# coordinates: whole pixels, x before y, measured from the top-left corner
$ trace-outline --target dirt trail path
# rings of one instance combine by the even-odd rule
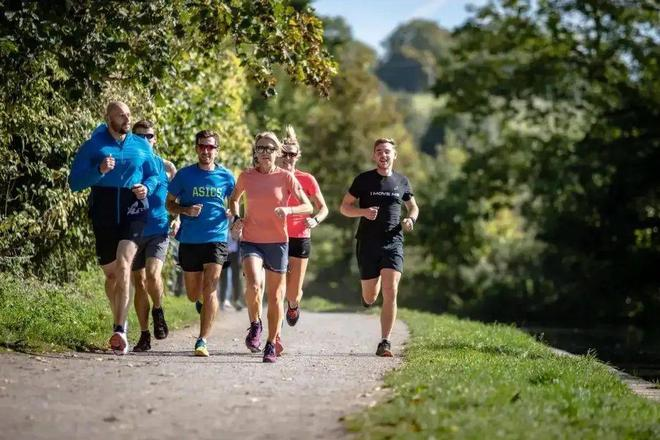
[[[13,439],[205,439],[231,438],[308,439],[335,439],[347,436],[338,418],[384,397],[379,387],[384,373],[400,364],[401,358],[385,359],[374,356],[379,334],[378,316],[346,313],[312,313],[304,311],[297,326],[293,328],[284,325],[283,338],[285,353],[276,364],[263,364],[261,355],[249,353],[243,343],[248,325],[246,311],[221,313],[209,343],[211,358],[192,357],[197,325],[172,333],[167,340],[152,342],[152,352],[117,357],[109,354],[82,353],[34,356],[10,353],[0,354],[0,438]],[[393,337],[395,354],[399,354],[408,334],[403,322],[397,322]]]

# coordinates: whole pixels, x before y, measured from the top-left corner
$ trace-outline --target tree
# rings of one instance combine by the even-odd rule
[[[451,36],[449,32],[439,26],[435,21],[415,19],[396,28],[383,44],[386,50],[385,60],[379,64],[376,72],[379,77],[390,89],[399,91],[416,92],[427,91],[433,84],[436,78],[440,61],[447,57],[451,44]]]
[[[450,186],[464,188],[462,197],[435,198],[431,211],[439,226],[426,229],[426,242],[447,242],[452,249],[447,253],[429,248],[436,266],[449,267],[459,255],[459,267],[445,270],[446,283],[458,298],[456,304],[478,298],[483,310],[488,295],[490,315],[521,319],[626,320],[651,320],[660,310],[656,269],[660,263],[659,206],[660,179],[653,168],[660,156],[660,133],[657,122],[660,110],[660,53],[658,47],[659,8],[653,2],[550,0],[537,2],[514,0],[492,3],[477,11],[475,17],[457,32],[453,60],[435,86],[436,92],[448,98],[448,110],[469,123],[463,127],[464,139],[477,141],[463,145],[469,156]],[[520,251],[505,258],[492,251],[493,242],[471,234],[484,222],[490,223],[506,209],[522,235],[511,245]],[[498,262],[497,272],[470,279],[480,264]],[[457,228],[447,229],[447,216],[461,219]],[[485,256],[476,251],[485,244],[492,248]]]
[[[324,99],[287,81],[282,81],[277,98],[266,100],[257,96],[253,100],[250,125],[257,131],[266,127],[281,132],[284,124],[290,123],[295,127],[301,147],[300,168],[313,174],[318,180],[330,210],[329,218],[314,231],[314,250],[307,278],[306,293],[311,294],[317,293],[344,302],[353,300],[357,297],[351,294],[357,287],[357,272],[346,278],[347,269],[355,270],[353,257],[355,222],[338,214],[338,206],[356,174],[374,167],[371,161],[372,141],[379,137],[392,137],[397,140],[399,156],[396,167],[408,174],[413,182],[421,184],[424,167],[405,127],[394,98],[383,91],[373,69],[377,61],[375,52],[367,46],[352,39],[347,24],[340,18],[324,18],[326,42],[331,53],[338,61],[338,73],[330,88],[331,100]]]
[[[133,104],[140,114],[154,116],[162,121],[169,154],[183,158],[173,147],[184,138],[189,145],[192,127],[213,126],[238,143],[247,138],[242,105],[246,84],[242,78],[251,77],[265,95],[272,95],[276,82],[272,67],[279,64],[293,80],[313,86],[322,94],[326,94],[335,66],[322,44],[322,23],[307,9],[299,11],[278,0],[203,2],[176,1],[128,2],[95,2],[79,0],[55,2],[4,1],[0,19],[0,150],[3,161],[0,165],[0,270],[30,271],[48,279],[69,275],[90,262],[90,236],[84,213],[84,195],[72,194],[66,186],[66,177],[74,152],[99,121],[103,105],[109,97],[119,97]],[[215,87],[228,84],[228,89],[203,90],[199,87]],[[219,66],[228,70],[218,73]]]

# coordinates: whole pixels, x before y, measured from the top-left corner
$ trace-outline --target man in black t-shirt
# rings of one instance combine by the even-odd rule
[[[395,143],[392,139],[378,138],[374,144],[373,158],[377,168],[360,174],[355,179],[342,201],[340,212],[347,217],[359,217],[360,221],[356,235],[356,256],[360,272],[362,292],[362,302],[365,307],[369,307],[375,302],[382,287],[383,303],[381,314],[381,341],[376,352],[377,356],[392,357],[390,335],[396,318],[397,308],[396,300],[400,278],[403,270],[403,233],[412,231],[418,216],[419,210],[413,196],[413,192],[407,177],[393,171],[393,164],[397,156]],[[406,207],[407,216],[401,220],[401,204]]]

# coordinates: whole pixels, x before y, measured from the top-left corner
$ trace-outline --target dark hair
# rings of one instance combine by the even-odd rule
[[[215,131],[209,130],[202,130],[197,133],[195,137],[195,145],[197,145],[200,139],[208,138],[212,137],[214,138],[216,142],[216,146],[220,147],[219,146],[219,136]]]
[[[393,147],[396,148],[396,144],[394,140],[391,138],[380,138],[376,139],[373,146],[374,150],[375,150],[376,147],[381,144],[388,143],[392,144]]]
[[[143,129],[145,130],[154,128],[154,123],[148,120],[140,120],[133,125],[132,131],[135,132],[137,128],[138,129]]]

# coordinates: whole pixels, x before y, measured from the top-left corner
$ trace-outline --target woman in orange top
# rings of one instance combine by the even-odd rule
[[[292,214],[307,214],[312,212],[313,208],[307,196],[293,174],[276,166],[276,160],[281,154],[281,143],[273,132],[264,132],[257,135],[253,151],[256,158],[255,166],[246,170],[240,174],[229,200],[229,208],[234,217],[232,232],[235,236],[242,232],[240,248],[243,269],[246,279],[246,299],[249,317],[251,324],[246,337],[246,346],[253,352],[260,352],[260,341],[262,329],[261,314],[261,306],[263,295],[261,278],[262,268],[265,268],[265,289],[268,300],[268,338],[264,350],[263,362],[275,362],[277,356],[282,350],[279,334],[283,316],[283,300],[288,262],[288,237],[285,217]],[[242,219],[239,212],[239,200],[245,192],[246,198],[245,215]],[[286,206],[291,195],[295,196],[301,203],[295,206]]]
[[[293,127],[288,124],[285,136],[283,140],[282,155],[277,161],[278,165],[285,170],[292,172],[318,211],[314,216],[308,214],[292,215],[287,217],[287,228],[289,239],[288,255],[289,259],[289,270],[287,274],[286,289],[286,298],[287,302],[286,321],[290,326],[294,326],[300,317],[299,304],[303,296],[302,287],[311,250],[311,230],[320,224],[328,216],[328,209],[322,193],[316,180],[312,174],[296,169],[296,164],[301,155],[300,146]],[[301,202],[294,196],[290,196],[288,206],[295,206]]]

